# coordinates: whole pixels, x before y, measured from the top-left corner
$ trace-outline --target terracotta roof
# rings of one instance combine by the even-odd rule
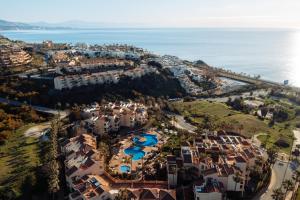
[[[203,175],[205,176],[213,174],[218,173],[217,169],[214,167],[215,168],[211,168],[203,171]]]
[[[183,159],[184,163],[192,163],[192,159],[191,154],[183,154]]]
[[[145,199],[150,200],[152,199],[155,200],[157,199],[157,194],[155,194],[155,191],[151,189],[142,189],[141,193],[140,194],[140,199],[143,200],[147,200]]]
[[[72,167],[66,171],[66,176],[71,176],[74,172],[78,170],[79,169],[75,166]]]
[[[168,155],[167,158],[168,163],[176,163],[176,156],[172,155]]]
[[[242,156],[238,156],[234,158],[236,159],[235,160],[240,163],[246,163],[246,161]]]
[[[176,193],[172,191],[160,190],[159,193],[159,200],[176,200]]]

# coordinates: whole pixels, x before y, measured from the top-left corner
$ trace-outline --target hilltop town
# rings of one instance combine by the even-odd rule
[[[246,199],[269,197],[278,189],[276,183],[290,182],[298,173],[299,144],[294,142],[300,123],[299,91],[283,84],[263,80],[258,76],[245,75],[210,66],[202,61],[187,61],[171,55],[158,55],[147,50],[129,45],[114,44],[110,45],[62,44],[46,41],[42,43],[25,43],[0,37],[0,104],[2,113],[0,139],[1,156],[0,169],[1,176],[0,183],[4,185],[0,192],[3,197],[30,199],[68,199],[72,200],[89,199],[93,200],[112,199],[162,200],[191,199],[199,200]],[[280,188],[282,194],[294,196],[298,190]],[[15,163],[19,158],[18,152],[24,154],[24,166]],[[291,184],[300,184],[298,179]]]

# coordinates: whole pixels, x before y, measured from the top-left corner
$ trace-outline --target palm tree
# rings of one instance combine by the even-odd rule
[[[129,190],[125,189],[120,189],[116,197],[115,196],[115,200],[128,200],[130,198],[129,195]]]
[[[285,196],[284,194],[285,198],[288,192],[293,190],[294,189],[294,185],[292,181],[290,180],[286,180],[284,181],[283,181],[282,185],[286,191],[285,192]]]
[[[98,149],[100,153],[103,157],[104,161],[104,163],[106,163],[106,159],[109,155],[109,146],[104,142],[100,141],[98,145]]]
[[[239,183],[243,180],[242,179],[240,172],[237,171],[234,176],[233,179],[235,183],[235,190],[236,192],[237,183]]]
[[[282,188],[277,188],[279,189],[274,189],[273,192],[273,194],[271,195],[273,199],[274,200],[283,200],[284,198],[284,194],[282,190],[280,189]]]
[[[130,155],[130,173],[132,181],[132,183],[131,187],[133,188],[133,182],[132,169],[132,165],[133,155]]]
[[[270,166],[270,167],[275,164],[276,160],[278,156],[278,148],[274,146],[271,146],[273,147],[267,149],[268,158],[268,162]]]

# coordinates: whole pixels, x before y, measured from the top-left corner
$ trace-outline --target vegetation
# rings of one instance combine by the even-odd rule
[[[239,134],[249,138],[256,134],[262,134],[257,137],[268,148],[272,147],[280,139],[287,143],[287,146],[279,146],[282,151],[289,153],[293,139],[293,131],[296,125],[300,121],[300,116],[295,116],[295,111],[297,107],[290,106],[287,108],[289,115],[288,120],[281,122],[274,122],[274,125],[270,126],[269,121],[260,119],[252,114],[248,114],[244,112],[242,103],[239,101],[236,102],[234,108],[223,103],[213,102],[202,100],[196,100],[198,101],[184,102],[176,102],[172,104],[172,110],[184,116],[187,121],[198,127],[199,130],[205,129],[216,130],[223,130]],[[243,109],[240,111],[237,109]]]
[[[57,160],[58,158],[58,149],[57,138],[59,127],[59,121],[58,119],[54,119],[52,122],[51,127],[50,142],[49,146],[48,159],[47,169],[48,179],[48,189],[50,194],[52,194],[53,200],[60,187],[59,184],[59,165]]]
[[[0,199],[13,199],[22,196],[27,197],[38,191],[39,178],[37,173],[37,169],[40,163],[39,152],[39,146],[37,138],[26,138],[23,132],[35,124],[29,124],[21,127],[12,132],[12,134],[6,140],[4,145],[0,146],[1,157],[0,162],[0,191],[1,189],[0,195],[9,195],[9,197]]]
[[[25,105],[24,105],[20,107],[15,107],[9,106],[5,104],[0,103],[0,145],[4,145],[9,138],[9,137],[13,136],[13,134],[16,130],[29,123],[36,123],[43,122],[46,120],[47,116],[39,114],[29,106]]]

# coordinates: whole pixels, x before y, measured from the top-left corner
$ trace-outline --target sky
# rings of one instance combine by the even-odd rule
[[[43,22],[56,23],[72,21],[77,21],[90,22],[115,26],[154,27],[277,27],[275,28],[287,27],[300,28],[300,0],[0,0],[0,19],[22,22]]]

